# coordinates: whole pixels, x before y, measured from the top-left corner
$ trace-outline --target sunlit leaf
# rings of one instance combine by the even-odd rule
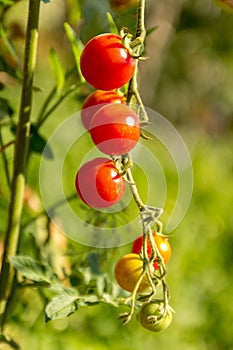
[[[13,257],[9,257],[11,262],[18,272],[19,272],[26,278],[36,282],[45,282],[49,283],[50,282],[49,275],[48,271],[45,266],[36,261],[29,257],[23,256],[17,256]]]
[[[61,91],[64,85],[65,81],[65,73],[62,66],[61,62],[57,54],[53,48],[51,48],[49,56],[50,64],[54,76],[56,83],[58,93],[60,91]]]
[[[46,321],[64,318],[70,315],[76,311],[78,307],[77,301],[78,297],[78,293],[77,295],[73,290],[69,292],[65,291],[60,294],[55,296],[47,305],[45,311]]]
[[[110,28],[111,33],[115,34],[119,34],[119,31],[115,22],[110,12],[108,12],[107,15],[108,20]]]
[[[68,23],[64,23],[64,27],[68,38],[70,42],[72,50],[74,57],[77,70],[81,82],[85,82],[85,80],[81,72],[80,67],[80,57],[84,46],[82,42],[78,37],[76,33],[73,29]]]

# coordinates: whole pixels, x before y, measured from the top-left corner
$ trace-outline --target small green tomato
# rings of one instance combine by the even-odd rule
[[[168,328],[171,323],[172,319],[172,309],[168,306],[167,310],[164,309],[164,302],[160,300],[152,300],[154,301],[144,303],[139,313],[138,318],[142,326],[147,329],[153,332],[159,332],[163,331]]]

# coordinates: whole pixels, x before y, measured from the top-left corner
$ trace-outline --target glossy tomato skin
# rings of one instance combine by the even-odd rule
[[[158,249],[166,265],[169,261],[171,257],[171,247],[169,242],[167,238],[162,236],[155,233],[154,232],[153,236]],[[143,236],[141,235],[133,242],[132,249],[132,253],[140,254],[142,253],[143,241]],[[147,239],[147,253],[149,258],[151,258],[152,254],[152,248],[150,244],[149,239]],[[156,271],[157,270],[159,269],[158,261],[157,263],[156,259],[155,260],[153,264],[153,265]]]
[[[104,153],[112,156],[117,155],[122,155],[127,153],[133,149],[136,145],[139,139],[140,135],[140,124],[139,119],[135,112],[125,104],[110,104],[101,108],[93,117],[91,122],[91,126],[90,133],[93,141],[96,146]]]
[[[106,104],[117,103],[125,103],[125,97],[114,90],[110,91],[96,90],[87,97],[82,105],[81,118],[83,124],[86,129],[89,130],[90,128],[92,118],[97,111]]]
[[[100,209],[109,207],[119,202],[125,193],[126,185],[124,178],[121,177],[118,171],[115,166],[114,162],[107,158],[99,157],[88,162],[82,165],[78,171],[76,175],[75,184],[76,190],[78,195],[84,203],[93,208]]]
[[[97,89],[104,90],[112,90],[124,86],[132,77],[135,70],[135,59],[131,57],[127,49],[122,44],[120,36],[112,33],[99,34],[93,38],[85,45],[80,58],[80,65],[81,71],[86,81]]]
[[[132,292],[134,289],[143,271],[143,262],[140,258],[138,254],[135,254],[129,253],[120,258],[117,262],[115,266],[114,273],[116,279],[121,288],[127,291]],[[138,291],[139,292],[141,292],[149,288],[149,283],[147,278],[145,274],[139,286]]]

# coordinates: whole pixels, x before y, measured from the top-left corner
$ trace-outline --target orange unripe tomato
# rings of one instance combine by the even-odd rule
[[[114,273],[117,281],[121,288],[122,288],[127,291],[132,292],[134,289],[139,279],[143,272],[143,262],[138,254],[135,254],[132,253],[125,255],[119,259],[115,267]],[[141,292],[149,288],[149,283],[147,278],[146,275],[144,275],[138,289],[138,292]]]
[[[163,258],[164,264],[168,263],[171,257],[172,252],[170,244],[167,237],[160,235],[155,232],[154,234],[153,232],[153,237],[158,250],[162,258]],[[132,253],[142,254],[143,244],[143,236],[141,235],[133,242],[132,249]],[[149,239],[147,239],[147,253],[149,258],[153,257],[152,256],[152,247],[151,247]],[[156,258],[155,257],[153,265],[155,270],[159,269],[158,259]]]

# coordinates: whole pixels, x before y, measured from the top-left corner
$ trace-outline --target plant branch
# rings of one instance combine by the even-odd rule
[[[5,240],[5,244],[1,271],[0,280],[0,319],[1,331],[3,329],[7,304],[12,292],[12,287],[15,275],[15,271],[9,260],[9,256],[14,256],[17,252],[20,230],[20,226],[23,204],[23,199],[25,184],[25,178],[27,158],[29,146],[30,134],[30,119],[32,104],[33,79],[36,61],[38,34],[38,24],[39,16],[40,0],[30,0],[29,4],[27,30],[24,55],[24,68],[20,107],[19,112],[19,119],[16,138],[14,157],[13,177],[12,184],[11,198],[8,215],[8,223]]]

